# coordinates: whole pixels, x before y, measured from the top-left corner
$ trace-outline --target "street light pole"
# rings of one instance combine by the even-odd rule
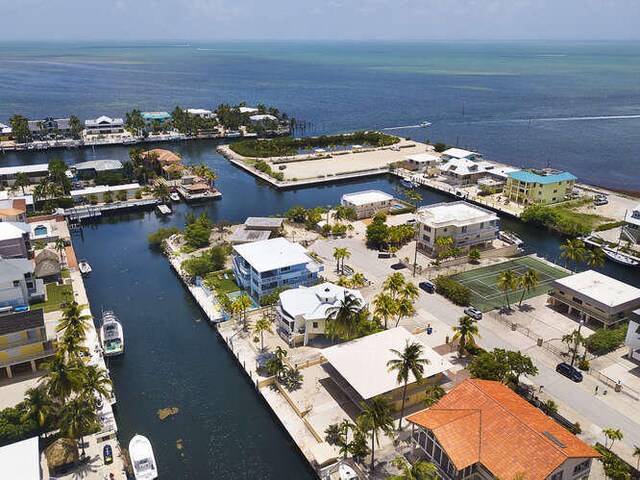
[[[584,322],[584,313],[580,313],[580,318],[579,325],[576,336],[574,350],[571,363],[571,367],[575,366],[574,365],[577,354],[578,345],[580,337],[581,327],[583,326]]]
[[[416,241],[414,255],[413,273],[413,277],[417,276],[416,275],[417,265],[418,246],[420,231],[420,227],[419,224],[416,230]]]

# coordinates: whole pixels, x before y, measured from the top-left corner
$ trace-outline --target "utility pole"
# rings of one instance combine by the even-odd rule
[[[577,354],[578,345],[580,337],[581,327],[583,326],[584,322],[584,313],[580,313],[580,320],[579,325],[575,339],[575,343],[574,350],[571,362],[571,367],[575,366],[574,365]]]

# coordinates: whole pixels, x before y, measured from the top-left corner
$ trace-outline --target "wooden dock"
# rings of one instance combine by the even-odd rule
[[[157,205],[158,199],[143,199],[141,200],[136,200],[120,202],[116,202],[102,205],[90,205],[74,207],[64,210],[64,215],[70,223],[79,223],[97,221],[105,214],[116,214],[131,210],[146,209],[150,209]]]

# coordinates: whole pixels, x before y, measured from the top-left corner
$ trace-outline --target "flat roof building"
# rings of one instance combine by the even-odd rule
[[[640,243],[640,204],[639,204],[631,210],[626,212],[625,218],[625,224],[623,228],[623,233],[629,238],[635,240],[636,243]]]
[[[79,199],[83,197],[87,199],[95,194],[98,202],[104,201],[105,194],[109,193],[112,194],[118,194],[124,191],[129,198],[133,194],[142,187],[137,183],[132,183],[130,184],[109,186],[107,185],[101,185],[93,186],[82,189],[73,190],[70,192],[70,196],[75,199]],[[117,200],[116,198],[112,197],[113,202]]]
[[[356,405],[360,407],[362,402],[377,397],[384,396],[399,410],[402,399],[403,386],[397,383],[397,373],[388,371],[387,361],[398,358],[391,350],[402,351],[408,343],[417,343],[423,348],[422,357],[429,360],[429,364],[424,365],[423,384],[419,384],[410,372],[407,391],[406,406],[412,405],[423,400],[424,395],[424,383],[438,383],[445,372],[453,367],[451,363],[403,327],[397,327],[323,349],[322,354],[332,367],[331,376]]]
[[[499,217],[494,213],[481,207],[462,201],[448,203],[446,202],[420,207],[416,213],[416,219],[419,225],[418,250],[428,255],[436,256],[440,251],[437,240],[441,237],[450,237],[453,241],[451,247],[467,250],[471,248],[486,249],[491,248],[493,240],[498,237],[499,225]]]
[[[296,289],[291,289],[280,293],[276,311],[276,319],[278,327],[278,333],[292,346],[301,343],[306,346],[314,337],[325,334],[326,322],[333,309],[340,307],[347,297],[352,296],[360,303],[359,311],[367,305],[359,290],[348,289],[325,281],[325,283],[309,287],[302,286]]]
[[[379,212],[385,213],[389,211],[395,201],[393,196],[385,192],[378,190],[366,190],[357,192],[346,194],[341,197],[341,205],[351,208],[354,210],[358,219],[373,217]]]
[[[94,119],[88,119],[84,121],[85,133],[87,135],[95,135],[116,134],[124,132],[124,120],[121,118],[114,118],[104,115]]]
[[[318,283],[323,266],[310,257],[307,250],[299,244],[290,242],[284,238],[280,237],[272,239],[233,246],[234,253],[233,266],[236,281],[240,287],[246,290],[253,296],[259,298],[270,293],[277,288],[282,287],[296,288],[301,285],[310,286]]]
[[[570,316],[578,319],[583,318],[586,323],[593,322],[605,328],[611,327],[629,320],[632,311],[640,308],[640,289],[637,288],[593,270],[589,270],[555,280],[552,285],[554,289],[550,295],[550,301],[553,306]]]
[[[0,447],[0,466],[2,466],[2,474],[3,478],[14,480],[42,480],[40,464],[39,437],[37,436]]]
[[[539,204],[548,204],[563,201],[572,194],[577,177],[568,172],[562,172],[545,170],[540,173],[520,170],[508,173],[504,191],[504,195],[510,200],[522,205]]]
[[[521,478],[529,480],[556,480],[565,479],[586,480],[589,476],[592,460],[601,457],[599,453],[548,416],[500,382],[481,380],[465,380],[428,409],[411,415],[407,419],[412,425],[411,431],[412,453],[433,462],[448,479],[490,479],[497,478],[510,479]]]
[[[409,155],[405,156],[403,163],[408,166],[410,170],[414,170],[418,172],[422,172],[426,171],[429,167],[434,166],[441,158],[437,156],[429,153],[418,153],[420,154]]]
[[[123,169],[123,164],[118,160],[105,159],[103,160],[98,160],[82,162],[76,163],[73,167],[78,173],[89,174],[96,174],[101,172],[114,171],[118,171]]]
[[[189,108],[185,111],[190,114],[204,119],[212,119],[216,117],[215,112],[214,114],[211,110],[196,108]]]
[[[36,164],[32,165],[26,165],[14,166],[0,167],[0,183],[6,186],[12,186],[15,181],[15,176],[19,173],[25,173],[29,178],[32,183],[36,183],[47,177],[49,173],[48,168],[48,164]]]
[[[483,156],[479,153],[466,150],[458,148],[450,148],[442,152],[442,159],[450,159],[454,158],[463,159],[475,160],[480,158]]]
[[[248,217],[243,226],[235,230],[231,237],[230,242],[234,245],[264,240],[275,237],[281,232],[284,221],[284,218],[260,217]]]
[[[4,259],[17,258],[28,258],[31,248],[30,236],[31,230],[30,226],[24,222],[18,222],[2,221],[0,224],[0,258]]]

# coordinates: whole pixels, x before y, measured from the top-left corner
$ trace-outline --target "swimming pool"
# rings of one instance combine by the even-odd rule
[[[46,236],[48,232],[47,227],[43,225],[39,225],[34,228],[34,236]]]
[[[242,293],[241,291],[236,291],[228,294],[228,295],[232,301],[234,301],[243,294]],[[250,296],[248,297],[251,299],[252,305],[249,309],[250,310],[254,310],[259,308],[259,306],[254,299]]]

